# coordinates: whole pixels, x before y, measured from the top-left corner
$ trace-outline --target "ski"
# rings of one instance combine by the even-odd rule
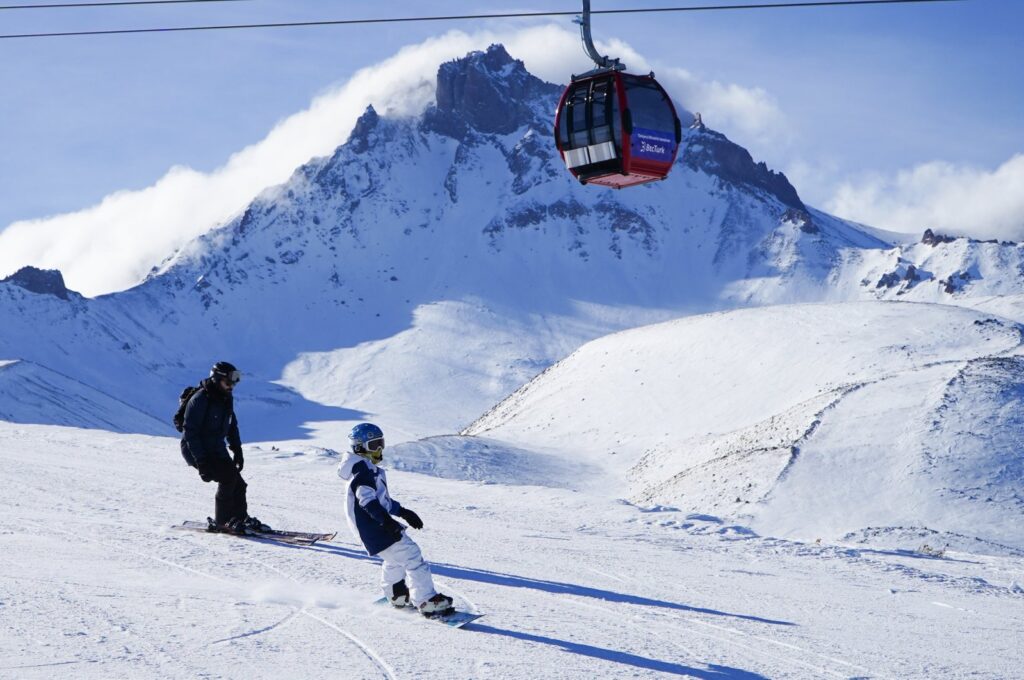
[[[336,532],[325,533],[307,532],[292,531],[272,529],[268,531],[254,532],[260,535],[303,539],[311,541],[330,541],[335,537]]]
[[[301,539],[314,542],[317,541],[330,541],[335,537],[336,532],[323,533],[294,531],[273,529],[262,530],[249,529],[250,533],[260,535]]]
[[[319,539],[320,534],[296,535],[286,535],[286,532],[274,533],[253,531],[247,529],[244,534],[238,534],[227,532],[210,531],[207,522],[187,520],[178,525],[173,525],[172,529],[176,529],[218,534],[243,538],[267,539],[289,544],[309,546],[315,544]]]
[[[374,601],[374,605],[385,605],[394,609],[400,609],[407,612],[420,614],[420,618],[441,623],[453,628],[460,628],[484,616],[482,613],[474,613],[457,610],[453,608],[445,612],[432,615],[424,615],[419,612],[417,608],[410,604],[402,608],[393,607],[385,596]]]

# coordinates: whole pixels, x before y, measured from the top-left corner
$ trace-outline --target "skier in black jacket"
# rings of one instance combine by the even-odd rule
[[[233,408],[233,390],[241,378],[240,372],[229,362],[218,362],[212,368],[209,377],[200,383],[200,387],[190,398],[185,409],[182,449],[193,462],[204,482],[214,481],[219,482],[215,499],[215,516],[211,523],[211,530],[245,534],[246,529],[266,531],[270,528],[248,514],[246,496],[247,485],[240,473],[244,465],[244,460],[237,420]]]

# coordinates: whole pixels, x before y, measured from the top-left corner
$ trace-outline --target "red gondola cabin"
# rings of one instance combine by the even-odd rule
[[[619,188],[664,179],[669,173],[676,157],[681,139],[681,126],[671,99],[652,75],[639,76],[617,71],[606,71],[581,77],[568,86],[559,103],[555,124],[555,134],[557,147],[568,169],[584,184],[597,184]]]

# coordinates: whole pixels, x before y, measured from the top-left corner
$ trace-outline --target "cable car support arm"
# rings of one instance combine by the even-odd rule
[[[583,11],[582,16],[575,19],[576,23],[580,24],[581,35],[585,52],[594,62],[597,66],[596,71],[612,70],[611,71],[625,70],[625,65],[617,58],[613,59],[599,54],[593,42],[591,33],[590,8],[590,0],[582,0],[583,6]]]

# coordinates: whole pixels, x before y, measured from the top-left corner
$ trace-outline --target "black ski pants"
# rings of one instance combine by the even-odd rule
[[[247,508],[246,491],[247,485],[234,464],[229,458],[218,459],[215,479],[218,483],[215,499],[215,521],[219,524],[224,524],[235,518],[244,519],[248,517]]]

